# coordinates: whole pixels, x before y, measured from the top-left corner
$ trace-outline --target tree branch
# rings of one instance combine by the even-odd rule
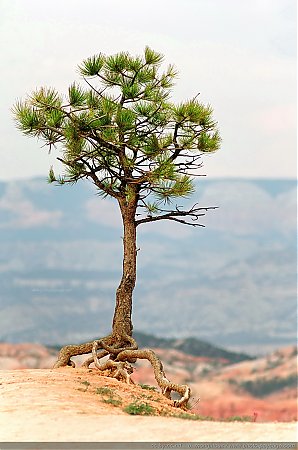
[[[111,143],[106,141],[102,138],[96,133],[93,132],[91,135],[86,135],[89,137],[94,140],[103,147],[113,151],[115,154],[119,155],[121,152],[121,150],[115,145]]]
[[[181,210],[176,206],[176,210],[170,211],[160,211],[166,213],[158,216],[149,216],[145,218],[136,221],[136,227],[140,224],[145,223],[162,220],[171,220],[196,227],[196,226],[205,227],[203,224],[195,223],[198,219],[206,214],[206,211],[213,209],[217,209],[219,207],[197,207],[197,203],[189,210]],[[181,219],[181,217],[185,217],[190,219]]]
[[[95,171],[94,170],[88,162],[82,159],[80,160],[87,166],[90,171],[91,172],[85,171],[83,172],[82,176],[78,177],[78,179],[83,177],[84,175],[87,177],[91,178],[96,186],[111,196],[115,198],[119,198],[121,196],[120,195],[116,193],[113,189],[111,189],[104,184],[97,176]],[[73,163],[71,162],[66,161],[59,157],[56,158],[65,165],[71,167],[73,167]],[[67,180],[64,182],[68,182]]]

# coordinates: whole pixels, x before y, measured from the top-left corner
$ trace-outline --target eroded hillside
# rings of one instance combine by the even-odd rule
[[[286,347],[264,357],[232,364],[224,358],[214,358],[206,356],[195,356],[187,354],[175,349],[154,349],[162,360],[167,377],[175,382],[186,383],[192,387],[192,398],[190,404],[191,412],[219,419],[224,419],[237,416],[245,417],[249,420],[260,422],[277,420],[282,421],[291,421],[297,419],[296,405],[297,399],[296,379],[297,357],[297,350],[293,347]],[[16,344],[0,343],[0,369],[4,370],[32,368],[44,369],[53,367],[57,352],[37,344]],[[157,387],[151,366],[147,361],[139,361],[136,365],[133,378],[136,383],[145,384]],[[78,367],[84,358],[77,356],[76,361]]]

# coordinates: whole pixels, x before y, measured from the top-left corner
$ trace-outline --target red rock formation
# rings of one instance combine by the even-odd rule
[[[48,350],[47,348],[41,345],[32,343],[11,344],[7,343],[0,343],[0,369],[3,370],[17,369],[34,368],[48,368],[52,367],[55,361],[56,357],[56,352]]]
[[[163,363],[166,374],[173,382],[190,384],[192,391],[192,397],[191,401],[192,411],[205,416],[211,416],[217,419],[228,418],[234,416],[249,416],[252,421],[262,422],[267,421],[288,421],[297,420],[297,391],[295,387],[284,387],[276,390],[262,397],[254,395],[245,390],[246,383],[261,380],[267,381],[285,379],[293,380],[296,375],[297,364],[295,347],[289,347],[279,350],[267,356],[250,361],[245,361],[235,364],[228,364],[225,360],[187,355],[177,350],[155,349]],[[51,368],[54,364],[57,352],[37,344],[16,344],[0,343],[0,369]],[[133,376],[134,382],[157,386],[152,369],[148,361],[138,361]],[[79,364],[86,358],[78,357],[76,362]],[[196,403],[200,396],[200,402]]]

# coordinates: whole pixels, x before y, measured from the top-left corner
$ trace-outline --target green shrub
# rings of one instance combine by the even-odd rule
[[[215,419],[209,416],[203,416],[195,414],[191,414],[182,412],[183,413],[175,414],[174,417],[189,420],[196,420],[207,421],[211,421]]]
[[[151,406],[146,403],[142,403],[134,402],[125,407],[124,410],[126,412],[129,414],[134,415],[152,415],[155,413],[155,409]]]
[[[101,396],[101,401],[107,404],[110,404],[114,406],[119,406],[122,404],[122,400],[120,396],[114,393],[114,390],[106,387],[101,387],[96,389],[96,394],[102,395]]]
[[[225,421],[229,421],[227,422],[233,421],[246,422],[250,422],[252,421],[252,417],[248,416],[232,416],[223,420]]]
[[[96,389],[96,394],[106,395],[110,395],[112,396],[114,395],[114,391],[112,389],[105,387],[101,387]]]
[[[110,397],[106,399],[102,399],[104,403],[110,404],[114,406],[120,406],[122,404],[122,400],[120,398],[118,399],[111,397]]]
[[[80,384],[82,384],[86,387],[84,389],[82,388],[78,388],[79,391],[86,392],[88,389],[90,385],[90,382],[86,381],[81,381]]]
[[[143,389],[151,390],[156,391],[157,389],[156,387],[145,384],[140,383],[139,386]]]

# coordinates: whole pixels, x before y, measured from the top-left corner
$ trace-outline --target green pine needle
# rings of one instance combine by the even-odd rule
[[[55,182],[56,180],[55,174],[54,173],[53,166],[51,166],[49,172],[48,178],[48,182],[49,184]]]
[[[69,102],[71,106],[75,107],[79,107],[85,104],[86,98],[86,94],[80,86],[75,83],[74,83],[69,87],[68,92]]]
[[[41,88],[35,91],[30,98],[30,99],[32,106],[34,106],[38,108],[60,108],[62,104],[62,100],[58,93],[55,89],[51,88],[41,87]]]
[[[194,193],[195,189],[194,184],[192,179],[186,175],[178,178],[174,181],[165,180],[161,181],[156,190],[155,194],[157,198],[165,203],[170,203],[175,198],[182,197],[186,198],[190,196]]]
[[[221,141],[221,139],[218,131],[213,132],[215,133],[201,133],[198,139],[197,147],[201,152],[205,152],[205,153],[209,152],[213,152],[219,149]]]
[[[79,71],[83,76],[90,77],[97,75],[101,70],[105,62],[106,57],[102,54],[100,53],[97,55],[95,55],[84,60],[81,66],[79,66]]]
[[[162,62],[164,58],[163,55],[151,49],[147,46],[146,46],[144,51],[145,59],[146,64],[151,65],[159,66]]]

